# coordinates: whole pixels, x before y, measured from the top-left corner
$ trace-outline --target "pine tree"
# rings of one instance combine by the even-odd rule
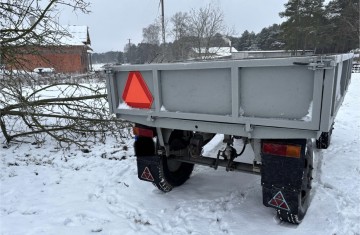
[[[256,36],[254,32],[250,32],[247,30],[245,30],[242,34],[240,38],[239,38],[234,46],[239,51],[243,51],[254,50],[257,48],[256,43]]]
[[[263,28],[261,32],[260,33],[256,35],[256,39],[258,47],[262,50],[275,50],[282,49],[284,44],[281,39],[280,36],[281,30],[279,25],[275,24],[271,26]]]
[[[286,49],[294,50],[295,52],[298,50],[316,50],[319,43],[319,36],[323,32],[324,18],[324,9],[323,4],[324,0],[289,0],[289,2],[285,4],[285,11],[280,13],[280,16],[288,19],[281,25],[283,31],[282,35],[286,44]]]
[[[329,52],[339,53],[343,52],[347,52],[352,49],[358,48],[359,46],[359,0],[333,0],[329,2],[326,8],[326,16],[329,23],[329,30],[327,36],[331,41],[331,45],[328,49]]]

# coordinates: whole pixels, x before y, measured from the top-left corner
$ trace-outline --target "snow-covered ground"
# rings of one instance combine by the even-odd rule
[[[132,140],[125,140],[122,144],[109,139],[106,145],[100,144],[93,146],[89,154],[76,149],[62,150],[56,149],[56,144],[50,141],[44,146],[25,144],[19,145],[13,144],[7,148],[0,148],[0,234],[37,235],[80,234],[207,234],[301,234],[350,235],[360,234],[360,82],[360,74],[353,74],[352,81],[347,95],[337,117],[332,138],[332,144],[329,149],[315,152],[316,171],[313,184],[312,201],[306,216],[301,225],[297,226],[280,222],[275,215],[275,211],[262,205],[260,180],[259,176],[233,172],[229,173],[221,169],[215,171],[207,167],[197,166],[190,180],[183,185],[166,194],[160,192],[150,184],[137,179],[136,159],[133,155]],[[213,142],[213,146],[220,145],[218,136]]]
[[[108,64],[104,63],[100,63],[96,64],[93,64],[92,67],[93,71],[99,72],[104,70],[105,68],[104,67]]]

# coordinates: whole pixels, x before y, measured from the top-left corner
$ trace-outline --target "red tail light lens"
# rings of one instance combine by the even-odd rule
[[[151,138],[155,136],[154,133],[154,131],[149,129],[141,128],[137,127],[133,127],[133,134],[136,136],[149,137]]]
[[[275,155],[287,157],[300,158],[301,154],[301,146],[295,145],[278,144],[270,143],[263,143],[262,148],[262,152],[265,154]]]

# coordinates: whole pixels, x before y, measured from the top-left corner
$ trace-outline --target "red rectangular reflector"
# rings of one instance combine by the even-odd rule
[[[150,137],[150,138],[154,137],[154,132],[152,130],[148,129],[141,128],[137,127],[133,127],[133,133],[135,136]]]
[[[287,157],[300,158],[301,154],[301,146],[295,145],[278,144],[270,143],[263,143],[262,150],[263,153],[266,154],[282,156]]]

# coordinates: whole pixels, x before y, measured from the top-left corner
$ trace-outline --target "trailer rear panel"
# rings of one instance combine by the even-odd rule
[[[107,81],[110,106],[112,112],[124,119],[149,126],[200,131],[214,133],[233,134],[255,138],[317,138],[323,132],[329,131],[342,101],[350,81],[353,54],[338,55],[323,57],[303,57],[200,62],[167,64],[123,65],[109,67]],[[131,71],[136,71],[140,73],[153,99],[150,109],[132,108],[123,100],[123,94]]]

